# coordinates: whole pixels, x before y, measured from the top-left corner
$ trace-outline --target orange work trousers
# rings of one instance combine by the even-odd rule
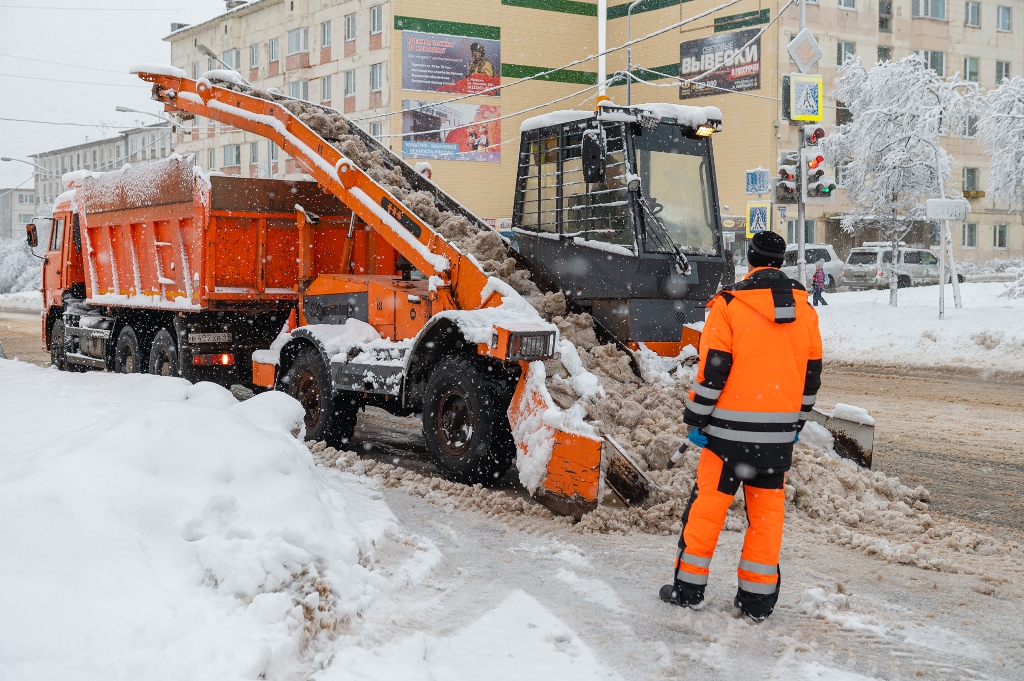
[[[676,568],[676,579],[701,590],[707,584],[711,560],[728,510],[741,483],[744,487],[748,523],[737,573],[740,590],[755,594],[772,595],[777,589],[785,507],[784,473],[756,473],[751,466],[749,476],[743,479],[717,455],[705,447],[701,452],[695,484],[684,517]]]

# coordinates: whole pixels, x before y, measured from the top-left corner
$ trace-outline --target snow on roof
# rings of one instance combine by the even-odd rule
[[[711,106],[701,107],[664,103],[636,104],[636,108],[647,111],[657,118],[675,119],[677,124],[695,128],[710,121],[722,122],[722,113],[718,107]]]
[[[520,129],[520,133],[549,126],[581,120],[585,120],[594,116],[594,112],[577,110],[563,110],[540,115],[529,118],[522,122]]]
[[[53,211],[64,210],[69,209],[73,211],[77,211],[77,190],[72,188],[57,196],[53,205]]]
[[[131,67],[129,70],[129,74],[148,73],[152,73],[158,75],[163,75],[173,77],[184,78],[188,77],[186,71],[170,65],[151,63],[142,63]]]

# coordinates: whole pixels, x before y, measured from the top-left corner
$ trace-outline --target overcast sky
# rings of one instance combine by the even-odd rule
[[[119,128],[157,121],[149,116],[114,112],[118,105],[159,113],[163,108],[149,99],[149,87],[127,72],[132,65],[143,62],[169,63],[170,47],[164,40],[172,22],[199,23],[225,11],[224,0],[0,0],[0,155],[28,160],[31,154],[114,135]],[[0,187],[16,186],[32,176],[33,167],[17,162],[0,162]],[[101,124],[110,127],[86,127],[7,121],[11,118],[62,123]]]

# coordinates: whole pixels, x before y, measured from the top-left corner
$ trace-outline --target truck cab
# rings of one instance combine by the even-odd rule
[[[63,313],[65,292],[80,299],[85,297],[84,271],[82,255],[82,241],[79,215],[74,206],[74,192],[67,192],[56,199],[51,218],[41,225],[35,222],[27,226],[27,240],[31,247],[45,246],[41,288],[43,309],[41,332],[44,346],[53,353],[52,345],[54,325]],[[39,226],[44,227],[45,244],[39,244]]]

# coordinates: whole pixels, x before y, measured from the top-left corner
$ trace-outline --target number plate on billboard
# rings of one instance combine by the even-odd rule
[[[230,343],[233,339],[233,335],[229,332],[223,333],[190,333],[188,339],[190,344],[217,343]]]

